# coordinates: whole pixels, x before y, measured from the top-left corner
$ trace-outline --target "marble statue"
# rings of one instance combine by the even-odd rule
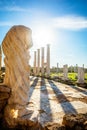
[[[2,43],[2,47],[5,57],[4,61],[5,63],[6,71],[4,80],[4,84],[11,88],[11,95],[8,101],[8,104],[5,110],[5,116],[8,123],[12,125],[12,123],[14,124],[10,118],[14,118],[21,117],[27,113],[28,113],[28,110],[26,109],[29,99],[29,89],[30,85],[29,74],[29,61],[30,57],[29,53],[29,49],[32,45],[32,38],[31,36],[32,32],[30,28],[20,25],[16,26],[13,26],[7,33]]]

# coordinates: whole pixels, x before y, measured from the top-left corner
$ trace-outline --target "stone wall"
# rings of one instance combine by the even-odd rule
[[[9,96],[10,98],[10,93],[11,91],[9,87],[8,89],[8,87],[4,85],[0,85],[0,121],[3,117],[3,112],[5,111],[3,111],[7,103]]]

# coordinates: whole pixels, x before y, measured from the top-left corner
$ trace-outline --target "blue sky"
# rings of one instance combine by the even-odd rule
[[[30,64],[33,65],[33,61],[34,53],[38,48],[45,47],[45,56],[46,54],[46,46],[49,42],[50,43],[51,51],[51,66],[56,66],[57,62],[58,62],[60,67],[61,66],[65,64],[72,65],[76,65],[77,63],[80,67],[84,63],[86,68],[87,66],[87,39],[87,0],[0,0],[0,44],[1,44],[5,35],[10,28],[14,25],[24,25],[30,27],[32,30],[33,46],[30,50],[31,57]]]

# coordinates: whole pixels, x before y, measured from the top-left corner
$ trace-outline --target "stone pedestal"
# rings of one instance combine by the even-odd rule
[[[68,78],[68,65],[64,65],[63,68],[63,76],[64,80],[67,80]]]
[[[22,116],[27,114],[29,112],[27,108],[27,105],[29,101],[29,89],[30,85],[29,74],[29,61],[30,57],[29,53],[29,49],[32,45],[31,30],[28,28],[24,26],[18,25],[20,26],[14,26],[9,30],[4,39],[2,43],[2,46],[5,57],[4,62],[5,62],[6,70],[4,81],[4,84],[9,87],[11,88],[11,95],[8,101],[8,104],[5,110],[5,118],[8,124],[11,125],[15,125],[14,119],[17,119],[18,117],[22,117]]]
[[[78,78],[77,82],[80,83],[84,83],[84,72],[83,68],[79,67],[78,68]]]

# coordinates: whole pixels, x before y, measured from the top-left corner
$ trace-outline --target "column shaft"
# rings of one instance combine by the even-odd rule
[[[48,43],[47,48],[47,75],[50,75],[50,45]]]
[[[40,68],[40,49],[37,49],[37,73],[39,76]]]
[[[34,73],[36,76],[36,51],[34,51]]]
[[[43,76],[44,72],[44,47],[42,47],[42,56],[41,59],[42,57],[41,61],[42,59],[41,63],[41,68],[42,66],[41,71]]]

